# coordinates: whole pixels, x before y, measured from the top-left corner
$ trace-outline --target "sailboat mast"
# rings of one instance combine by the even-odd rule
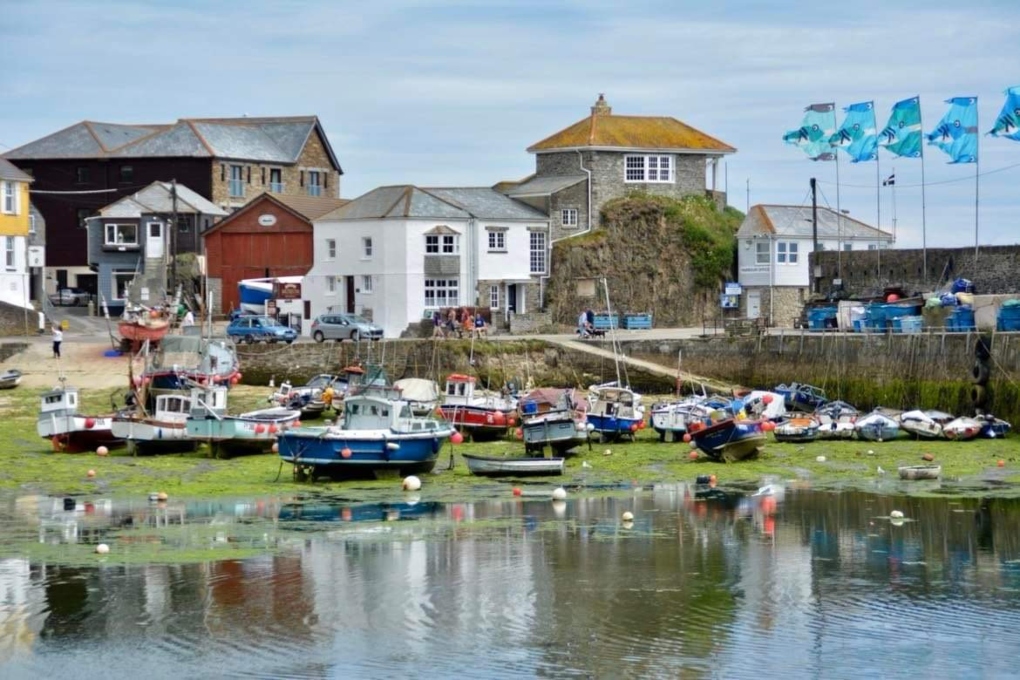
[[[623,387],[621,380],[619,354],[615,330],[617,325],[612,322],[612,313],[609,295],[607,279],[604,276],[602,280],[603,283],[606,301],[607,313],[609,320],[609,324],[613,349],[617,384],[618,386]]]

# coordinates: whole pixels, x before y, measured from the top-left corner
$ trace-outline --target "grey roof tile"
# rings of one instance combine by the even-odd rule
[[[410,185],[399,185],[377,188],[353,200],[346,205],[322,217],[322,220],[340,220],[400,218],[470,219],[470,213],[420,189]]]
[[[291,163],[297,158],[286,153],[257,125],[229,125],[201,122],[194,122],[194,127],[214,152],[215,156],[222,158],[241,159],[264,162]]]
[[[778,236],[809,238],[813,237],[812,210],[810,206],[766,205],[754,205],[749,211],[737,233],[737,238],[748,238],[758,234],[774,234]],[[841,215],[830,208],[818,207],[818,238],[829,240],[839,239],[876,240],[893,240],[892,234],[878,229],[861,221],[846,215]]]
[[[7,180],[11,180],[25,182],[33,182],[32,176],[26,173],[7,160],[0,158],[0,179]]]
[[[136,218],[148,213],[169,213],[174,210],[173,191],[172,184],[167,182],[156,182],[99,210],[100,215],[107,218]],[[228,213],[182,184],[177,184],[176,189],[177,197],[176,212],[183,214],[200,214],[225,217]]]
[[[509,196],[526,196],[549,195],[575,185],[588,179],[584,174],[579,176],[554,176],[536,177],[510,188],[505,192]]]
[[[153,133],[157,126],[136,126],[86,121],[85,124],[106,150],[112,150],[140,139]]]
[[[487,219],[526,220],[547,221],[548,217],[542,212],[523,203],[514,200],[488,187],[472,188],[428,188],[424,190],[429,193],[452,202],[466,210],[475,218]]]
[[[187,123],[179,123],[160,132],[110,152],[108,156],[122,158],[153,157],[211,157],[209,151]]]

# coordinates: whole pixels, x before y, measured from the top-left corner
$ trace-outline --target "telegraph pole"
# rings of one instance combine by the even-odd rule
[[[171,217],[170,234],[172,264],[171,267],[171,280],[170,284],[167,288],[167,294],[172,290],[176,290],[177,278],[177,232],[178,228],[177,221],[177,200],[176,181],[174,178],[171,182],[172,214]]]

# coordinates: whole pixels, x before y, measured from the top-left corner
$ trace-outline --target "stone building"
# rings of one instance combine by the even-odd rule
[[[589,116],[527,148],[536,158],[536,173],[520,181],[497,184],[495,188],[511,197],[527,203],[550,216],[552,241],[598,227],[601,208],[605,203],[634,191],[680,198],[693,195],[705,195],[708,190],[725,206],[725,197],[715,191],[718,160],[737,149],[672,117],[614,115],[603,95],[599,96]],[[711,182],[706,181],[711,171]]]
[[[66,193],[38,193],[34,200],[49,229],[46,267],[49,293],[58,288],[79,287],[93,294],[99,293],[98,273],[88,268],[85,221],[103,207],[156,182],[176,181],[230,213],[264,192],[295,196],[339,196],[342,170],[317,116],[180,119],[174,123],[130,125],[84,121],[14,149],[1,156],[34,178],[33,191]]]

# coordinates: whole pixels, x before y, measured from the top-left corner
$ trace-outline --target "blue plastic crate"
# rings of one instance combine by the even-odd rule
[[[618,314],[610,314],[603,313],[599,314],[596,314],[594,320],[594,327],[598,330],[606,330],[619,328],[619,318]]]
[[[997,330],[1001,331],[1014,332],[1020,331],[1020,306],[1011,306],[1009,307],[1002,307],[999,311],[997,319]]]
[[[906,316],[895,318],[893,322],[893,331],[903,333],[920,333],[923,329],[923,317],[919,316]]]
[[[972,308],[968,307],[957,307],[947,318],[945,324],[946,331],[953,332],[966,332],[976,330],[975,314]]]
[[[623,328],[628,330],[637,329],[652,329],[652,314],[625,314],[623,318]]]

